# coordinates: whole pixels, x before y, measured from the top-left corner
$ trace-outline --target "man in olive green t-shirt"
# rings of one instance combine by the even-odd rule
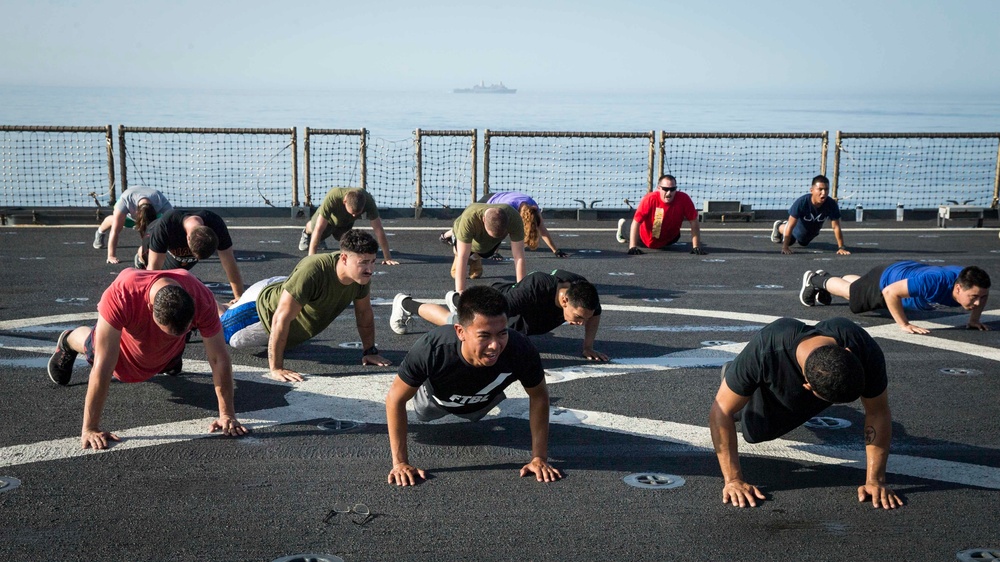
[[[374,315],[371,304],[369,283],[373,272],[377,244],[372,236],[359,230],[349,230],[341,239],[341,252],[307,256],[299,262],[288,277],[275,277],[258,282],[245,291],[239,301],[221,315],[226,343],[235,348],[268,345],[269,377],[284,381],[304,381],[300,373],[284,368],[283,362],[285,349],[301,344],[322,332],[345,309],[353,302],[358,331],[363,346],[362,365],[387,366],[390,362],[381,357],[375,343]]]
[[[321,204],[303,230],[299,243],[299,251],[308,251],[308,255],[313,255],[320,249],[325,249],[325,239],[331,236],[339,241],[342,235],[353,228],[357,218],[364,214],[369,221],[383,253],[382,265],[398,265],[398,261],[392,259],[388,241],[381,222],[377,205],[371,194],[361,188],[333,188],[327,194]]]
[[[469,278],[479,278],[482,274],[482,258],[488,258],[496,253],[502,240],[509,235],[511,242],[511,251],[515,264],[516,281],[520,282],[527,272],[524,255],[524,227],[521,217],[515,209],[507,204],[495,204],[473,203],[455,221],[453,225],[453,251],[455,255],[451,273],[455,281],[455,291],[460,294],[465,288],[467,270]]]

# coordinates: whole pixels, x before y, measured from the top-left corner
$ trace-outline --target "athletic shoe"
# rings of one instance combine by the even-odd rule
[[[446,236],[447,231],[443,231],[439,236],[439,241],[445,244],[452,245],[454,241],[452,236]]]
[[[136,269],[145,270],[146,268],[146,263],[142,259],[140,254],[136,254],[134,258],[134,266]]]
[[[469,279],[476,279],[481,277],[483,273],[483,265],[481,259],[474,260],[470,260],[469,265]]]
[[[616,235],[616,239],[618,243],[625,243],[627,240],[624,233],[624,227],[627,221],[625,218],[620,218],[617,225]]]
[[[492,261],[497,261],[501,262],[504,261],[504,257],[498,252],[493,253],[488,259]]]
[[[95,233],[94,241],[93,242],[93,248],[98,249],[106,248],[107,232],[101,232],[99,228]]]
[[[772,243],[781,243],[783,240],[783,236],[779,228],[786,222],[781,220],[777,220],[773,223],[771,236],[770,238]]]
[[[412,314],[403,309],[402,302],[411,295],[403,293],[397,293],[393,300],[390,318],[390,328],[396,333],[402,335],[408,333],[408,324]]]
[[[298,249],[301,251],[307,251],[309,247],[310,236],[304,229],[301,234],[300,239],[298,245]]]
[[[832,304],[832,295],[825,289],[821,287],[815,287],[817,290],[816,301],[825,306]],[[815,281],[817,277],[830,277],[824,270],[817,270],[812,281]]]
[[[457,292],[452,290],[447,292],[445,296],[445,302],[448,309],[451,313],[456,314],[458,313],[457,304]]]
[[[179,375],[183,372],[183,362],[182,355],[183,354],[179,355],[169,364],[161,371],[161,374],[165,374],[169,376],[173,376],[175,377]]]
[[[817,274],[811,270],[804,272],[802,280],[802,284],[800,292],[800,302],[805,306],[810,307],[815,306],[818,290],[811,285],[811,278]]]
[[[47,369],[50,379],[55,383],[63,386],[67,385],[70,381],[75,360],[78,353],[69,347],[67,340],[72,330],[65,330],[60,335],[57,341],[57,348],[55,352],[49,360]]]

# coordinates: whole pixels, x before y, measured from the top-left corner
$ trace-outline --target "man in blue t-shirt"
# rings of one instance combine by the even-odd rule
[[[941,307],[960,307],[971,312],[967,326],[971,329],[990,330],[979,320],[987,303],[991,282],[988,274],[977,266],[934,266],[911,261],[904,261],[874,268],[863,276],[853,275],[835,277],[821,270],[804,272],[800,299],[805,306],[813,306],[817,300],[828,305],[832,294],[849,300],[851,312],[858,313],[886,308],[903,331],[924,335],[930,331],[909,323],[904,310],[934,310]]]
[[[786,221],[776,220],[772,228],[771,242],[782,243],[782,254],[792,254],[791,245],[797,242],[803,247],[808,245],[821,231],[824,222],[828,217],[838,245],[837,255],[850,255],[844,243],[840,222],[841,214],[836,200],[829,198],[829,179],[823,175],[818,175],[813,178],[809,193],[800,197],[794,201],[789,210],[789,216]]]

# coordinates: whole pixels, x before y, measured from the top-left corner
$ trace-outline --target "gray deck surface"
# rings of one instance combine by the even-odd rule
[[[454,419],[410,426],[410,461],[432,473],[429,482],[402,489],[386,484],[390,460],[383,401],[395,368],[360,367],[358,350],[339,346],[358,339],[351,309],[316,339],[288,353],[286,365],[308,374],[307,382],[292,385],[264,379],[265,350],[232,352],[239,418],[255,427],[252,437],[231,439],[203,434],[217,407],[201,343],[188,345],[183,376],[112,386],[101,426],[126,438],[102,454],[79,451],[80,426],[88,369],[79,361],[69,388],[51,384],[44,369],[59,330],[93,322],[101,293],[134,253],[137,236],[124,231],[119,266],[104,264],[104,250],[92,249],[93,227],[2,227],[0,236],[0,476],[21,480],[21,487],[0,493],[0,560],[270,560],[297,553],[327,553],[351,561],[398,560],[954,560],[958,550],[1000,546],[999,332],[967,331],[962,310],[911,314],[917,320],[942,325],[925,337],[903,334],[886,314],[851,315],[843,300],[826,307],[803,308],[797,297],[803,270],[861,274],[876,265],[904,259],[979,266],[1000,276],[1000,247],[995,219],[981,229],[937,228],[930,222],[845,222],[850,257],[837,256],[829,229],[810,247],[784,257],[768,239],[770,223],[703,225],[708,257],[688,255],[689,245],[632,258],[613,240],[613,223],[557,220],[548,223],[571,258],[561,260],[544,251],[528,253],[529,270],[568,269],[597,284],[605,310],[596,348],[614,357],[612,365],[592,366],[578,356],[583,328],[566,326],[532,340],[542,353],[556,410],[550,434],[550,457],[567,477],[552,485],[517,476],[530,455],[524,392],[512,391],[497,413],[476,424]],[[767,322],[782,315],[813,321],[847,315],[871,331],[887,356],[894,433],[888,480],[907,505],[889,512],[858,504],[855,490],[864,480],[861,403],[830,408],[825,415],[849,420],[853,426],[839,430],[798,428],[779,442],[753,447],[741,443],[744,475],[769,496],[756,510],[721,504],[722,479],[707,430],[709,406],[719,383],[719,365]],[[400,266],[380,266],[372,284],[379,347],[397,365],[428,324],[413,320],[411,335],[395,335],[388,327],[391,298],[404,289],[418,299],[439,299],[451,288],[449,251],[436,237],[449,224],[439,220],[395,220],[385,222]],[[246,283],[289,272],[303,254],[296,249],[299,231],[290,220],[242,218],[229,221]],[[376,517],[365,526],[322,522],[330,507],[339,502],[368,504]],[[622,477],[643,471],[682,476],[687,484],[669,491],[627,487]],[[228,287],[215,257],[192,270],[204,281]],[[488,262],[482,283],[513,279],[513,264]],[[363,421],[366,425],[341,434],[316,427],[330,419]],[[997,302],[991,302],[983,319],[1000,331]],[[976,369],[980,374],[961,376],[942,374],[947,369]]]

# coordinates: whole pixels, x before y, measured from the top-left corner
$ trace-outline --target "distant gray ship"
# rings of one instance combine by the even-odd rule
[[[507,88],[502,82],[487,86],[483,80],[479,85],[475,85],[471,88],[458,88],[453,90],[454,93],[496,94],[513,94],[518,91],[515,89]]]

